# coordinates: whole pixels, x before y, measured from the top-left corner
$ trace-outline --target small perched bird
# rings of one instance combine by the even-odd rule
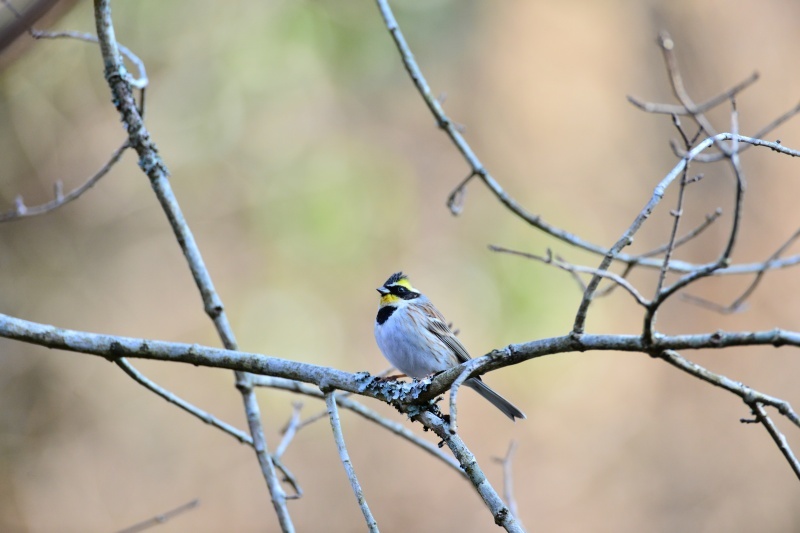
[[[401,271],[392,275],[377,291],[381,294],[374,330],[377,344],[388,361],[401,372],[413,378],[419,379],[446,370],[471,359],[468,352],[451,330],[442,315],[427,297],[412,287],[408,278]],[[525,415],[513,405],[491,389],[478,376],[467,380],[464,384],[479,393],[512,420],[516,418],[526,419]]]

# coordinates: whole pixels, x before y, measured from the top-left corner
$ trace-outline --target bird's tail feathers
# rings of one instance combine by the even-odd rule
[[[513,421],[517,418],[526,419],[525,414],[493,390],[482,381],[475,378],[469,378],[464,384],[474,390],[491,403]]]

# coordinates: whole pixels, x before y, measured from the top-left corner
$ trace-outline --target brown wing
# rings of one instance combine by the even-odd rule
[[[464,346],[452,332],[440,312],[434,307],[432,303],[428,302],[421,306],[428,319],[427,329],[444,343],[454,354],[460,363],[468,361],[470,356]]]

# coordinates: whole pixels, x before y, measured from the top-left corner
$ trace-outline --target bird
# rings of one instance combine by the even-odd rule
[[[409,377],[419,379],[448,369],[470,360],[470,355],[448,325],[443,316],[428,298],[412,286],[407,276],[400,271],[391,275],[383,285],[376,290],[381,294],[374,329],[376,341],[385,358],[398,370]],[[524,413],[486,385],[479,376],[465,380],[464,384],[474,390],[512,420],[526,418]]]

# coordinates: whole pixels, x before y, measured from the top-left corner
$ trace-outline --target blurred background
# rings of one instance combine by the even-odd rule
[[[150,79],[145,120],[172,174],[172,183],[224,302],[242,349],[353,371],[379,372],[387,367],[372,338],[377,286],[400,268],[440,307],[474,355],[511,343],[565,334],[570,329],[581,292],[568,273],[486,250],[489,243],[541,254],[549,247],[569,261],[596,266],[600,260],[537,233],[509,213],[477,181],[468,187],[463,215],[452,217],[445,198],[469,171],[415,92],[375,6],[368,2],[275,1],[226,3],[142,0],[112,4],[117,38],[145,61]],[[742,133],[752,133],[797,103],[800,4],[788,1],[517,2],[410,0],[392,4],[420,66],[483,162],[512,196],[543,219],[602,246],[613,243],[648,200],[653,187],[677,162],[667,143],[676,135],[668,117],[646,115],[626,102],[627,93],[651,101],[673,101],[655,38],[660,29],[671,31],[688,89],[699,103],[759,70],[762,79],[738,99]],[[528,420],[512,424],[474,394],[461,394],[460,429],[496,488],[503,486],[501,466],[493,462],[515,440],[514,487],[523,522],[534,531],[795,531],[800,529],[800,484],[763,428],[738,422],[749,410],[734,397],[640,354],[582,353],[542,358],[488,375],[486,381],[526,412]],[[199,497],[201,506],[159,527],[159,531],[276,531],[277,522],[252,451],[145,390],[104,359],[0,341],[0,531],[115,531]],[[48,215],[0,225],[0,312],[30,320],[81,330],[219,346],[173,235],[132,152],[112,172],[82,198]],[[35,41],[24,34],[0,55],[0,211],[12,210],[17,194],[30,206],[50,200],[56,179],[69,191],[97,170],[124,139],[95,46],[75,41]],[[353,414],[342,413],[351,458],[378,523],[384,531],[488,531],[496,526],[473,489],[439,461]],[[363,523],[324,420],[299,432],[284,458],[306,492],[289,506],[299,531],[363,531]],[[752,149],[743,158],[749,188],[736,261],[764,261],[800,224],[797,161]],[[676,300],[665,307],[657,325],[665,334],[800,327],[797,271],[770,273],[743,314],[722,315]],[[800,362],[794,349],[750,348],[683,354],[715,371],[798,405]],[[242,429],[247,426],[231,372],[136,360],[135,365],[157,383]],[[720,206],[724,217],[678,256],[697,263],[715,258],[729,229],[733,180],[723,167],[695,167],[706,176],[689,190],[684,232]],[[643,314],[621,290],[591,307],[588,332],[637,333]],[[303,401],[305,416],[325,408],[319,401],[263,389],[259,393],[269,446],[274,450],[294,401]],[[68,3],[37,27],[94,32],[91,1]],[[638,237],[632,251],[644,251],[667,241],[674,190]],[[727,278],[702,282],[690,292],[728,304],[750,280]],[[770,134],[792,148],[800,148],[800,120]],[[631,278],[647,295],[654,285],[652,271]],[[729,130],[728,108],[710,114],[720,132]],[[796,452],[800,449],[798,430],[777,419]],[[393,420],[403,418],[386,405],[364,401]],[[3,25],[13,18],[0,4]]]

